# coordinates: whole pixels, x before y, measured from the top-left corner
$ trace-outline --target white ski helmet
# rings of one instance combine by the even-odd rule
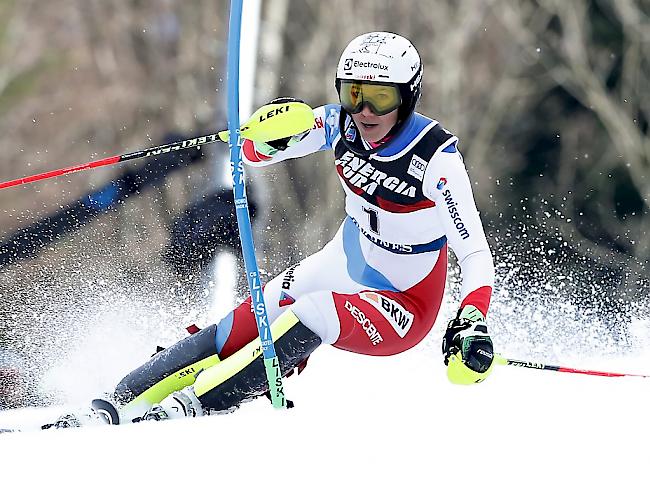
[[[376,83],[394,84],[399,88],[402,102],[399,108],[399,120],[398,124],[406,120],[413,112],[421,93],[422,65],[418,52],[409,40],[399,35],[388,32],[372,32],[358,36],[350,42],[341,55],[337,68],[336,87],[340,95],[341,80],[352,80]]]

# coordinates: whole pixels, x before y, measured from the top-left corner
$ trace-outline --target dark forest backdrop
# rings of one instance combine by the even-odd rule
[[[650,137],[650,2],[646,0],[420,0],[405,1],[350,0],[264,0],[262,6],[255,102],[259,105],[281,94],[302,98],[314,106],[336,100],[333,79],[338,56],[349,40],[365,30],[390,30],[408,36],[419,49],[425,68],[423,95],[418,111],[437,119],[458,136],[502,281],[514,274],[532,287],[573,274],[602,285],[608,296],[634,297],[646,292],[650,254]],[[156,145],[171,131],[185,134],[213,130],[224,114],[224,73],[229,1],[221,0],[61,0],[48,2],[0,0],[0,180],[6,180],[78,162]],[[219,184],[213,167],[224,149],[215,147],[197,164],[181,168],[65,238],[53,241],[33,258],[0,268],[0,296],[4,327],[20,308],[38,307],[39,288],[58,281],[67,290],[80,286],[70,277],[91,269],[106,279],[127,279],[157,286],[163,296],[179,282],[163,259],[173,221],[188,205],[206,198]],[[329,154],[321,154],[249,173],[251,188],[261,202],[255,237],[263,268],[271,275],[319,247],[333,234],[342,216],[342,195]],[[110,167],[0,192],[0,239],[107,185],[125,171],[125,167]],[[568,292],[578,295],[590,292],[589,285],[559,279]],[[197,306],[201,293],[186,295],[186,307]],[[135,162],[129,168],[141,168],[146,162]]]

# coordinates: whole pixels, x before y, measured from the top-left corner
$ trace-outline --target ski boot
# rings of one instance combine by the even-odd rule
[[[115,406],[107,400],[101,399],[94,399],[91,403],[91,407],[89,411],[78,413],[69,413],[62,415],[53,423],[46,424],[41,426],[41,430],[52,429],[74,428],[88,426],[111,425],[118,425],[120,422],[119,414]]]
[[[204,415],[204,411],[202,406],[195,394],[192,387],[187,387],[182,390],[174,392],[165,398],[159,403],[154,405],[142,416],[140,420],[153,420],[157,421],[164,420],[191,417],[198,417]]]

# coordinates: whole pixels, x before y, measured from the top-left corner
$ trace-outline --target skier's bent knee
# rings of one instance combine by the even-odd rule
[[[161,419],[201,415],[204,411],[219,412],[231,411],[244,402],[266,393],[268,388],[260,338],[255,339],[227,358],[220,360],[216,354],[209,355],[210,349],[214,354],[214,329],[207,328],[200,332],[204,336],[187,338],[155,356],[144,365],[123,379],[116,391],[125,402],[121,414],[125,418]],[[307,357],[322,343],[321,338],[302,323],[291,310],[287,310],[270,325],[282,376],[286,376],[306,361]],[[195,356],[190,360],[187,353],[198,353],[199,362]],[[207,360],[212,363],[201,368],[201,362]],[[212,346],[206,345],[206,338],[210,339]]]
[[[260,341],[259,337],[217,365],[202,372],[197,377],[193,390],[205,409],[213,411],[227,411],[248,400],[253,399],[269,391]],[[304,361],[322,342],[320,337],[302,323],[292,311],[287,310],[271,324],[271,330],[282,376],[286,376]]]

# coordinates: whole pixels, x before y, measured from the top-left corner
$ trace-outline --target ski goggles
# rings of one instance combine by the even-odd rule
[[[339,88],[339,97],[341,105],[348,113],[353,114],[361,112],[364,104],[367,104],[371,111],[375,114],[380,116],[388,114],[398,108],[401,104],[402,100],[399,88],[393,84],[387,84],[346,80],[341,80]]]

